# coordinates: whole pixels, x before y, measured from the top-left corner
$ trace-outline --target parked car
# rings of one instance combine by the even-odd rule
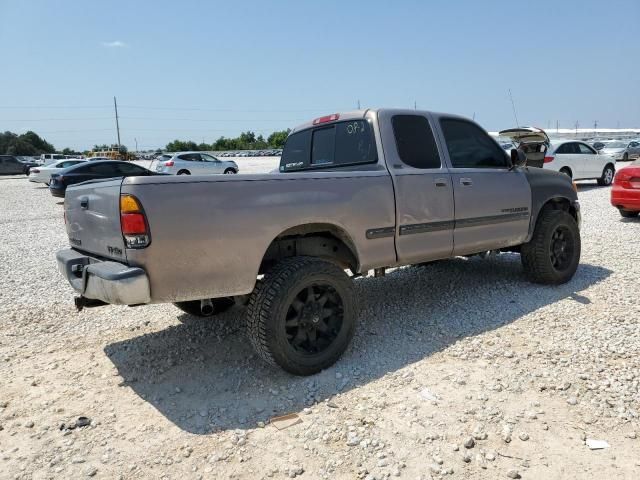
[[[233,161],[220,160],[212,155],[200,152],[178,152],[173,154],[166,154],[159,158],[156,168],[157,172],[180,175],[198,175],[221,174],[236,174],[239,170],[237,164]]]
[[[38,166],[31,168],[29,175],[29,181],[36,183],[44,183],[48,186],[50,182],[52,173],[61,173],[62,170],[75,165],[86,162],[87,160],[77,159],[75,160],[59,160],[47,166]]]
[[[247,323],[249,338],[261,357],[293,374],[310,375],[328,367],[339,358],[353,336],[358,315],[355,292],[349,277],[375,270],[380,277],[386,268],[496,251],[520,252],[525,273],[534,282],[560,285],[573,277],[580,260],[580,207],[572,181],[565,175],[539,168],[523,168],[526,156],[514,149],[509,156],[478,124],[459,116],[411,110],[370,110],[324,116],[295,128],[286,141],[278,175],[141,178],[92,182],[70,187],[65,200],[66,229],[72,248],[57,252],[58,267],[78,294],[76,304],[79,308],[107,303],[130,305],[172,302],[189,314],[210,316],[248,298]]]
[[[615,159],[601,152],[599,152],[585,142],[572,140],[563,140],[551,145],[544,158],[544,168],[558,171],[567,175],[575,180],[596,179],[598,184],[602,186],[607,186],[612,183],[615,173]]]
[[[56,161],[65,159],[65,156],[61,154],[42,154],[41,153],[40,158],[41,165],[48,165]]]
[[[618,209],[622,217],[628,218],[637,217],[640,212],[640,159],[622,168],[616,173],[611,192],[611,204]]]
[[[633,141],[614,141],[606,143],[600,151],[601,154],[607,155],[618,161],[627,161],[633,159],[640,158],[640,141],[635,140]]]
[[[112,158],[101,156],[95,156],[91,157],[88,157],[87,160],[90,161],[108,161],[113,160]]]
[[[129,162],[109,160],[105,161],[85,162],[69,167],[60,173],[52,173],[49,188],[52,195],[56,197],[65,197],[65,193],[68,186],[91,180],[97,180],[118,177],[147,176],[162,175]]]
[[[18,157],[11,155],[0,155],[0,174],[28,174],[30,167],[37,165],[35,162],[31,162],[21,161]]]

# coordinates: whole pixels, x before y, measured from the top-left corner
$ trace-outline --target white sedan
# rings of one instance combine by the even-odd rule
[[[28,178],[30,182],[50,184],[51,174],[58,173],[63,169],[73,166],[77,164],[86,162],[86,160],[78,159],[67,159],[63,160],[59,160],[46,166],[31,167]]]

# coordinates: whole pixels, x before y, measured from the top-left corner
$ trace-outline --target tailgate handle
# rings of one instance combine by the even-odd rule
[[[88,197],[81,197],[80,200],[80,205],[82,209],[88,209],[89,203]]]

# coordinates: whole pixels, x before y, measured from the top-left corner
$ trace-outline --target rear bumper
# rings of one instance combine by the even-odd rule
[[[631,210],[640,210],[640,190],[636,189],[627,189],[614,185],[611,191],[611,204],[616,207]]]
[[[55,197],[64,198],[65,196],[65,189],[51,188],[50,186],[50,193]]]
[[[84,254],[69,248],[58,251],[56,255],[59,270],[71,285],[81,296],[111,304],[124,305],[133,305],[149,303],[151,299],[149,281],[145,271],[141,268],[131,267],[121,263],[112,261],[104,261]]]

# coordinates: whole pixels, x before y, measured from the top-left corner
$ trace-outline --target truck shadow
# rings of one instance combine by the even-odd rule
[[[563,299],[576,302],[576,306],[582,308],[591,302],[587,296],[577,293],[607,278],[612,272],[602,267],[582,264],[573,280],[564,285],[550,287],[531,284],[523,276],[518,255],[504,254],[492,259],[455,259],[433,264],[398,269],[381,278],[363,278],[356,280],[356,290],[362,308],[357,331],[351,346],[335,366],[312,377],[296,377],[264,364],[255,354],[242,332],[243,308],[237,307],[213,320],[200,319],[184,314],[180,325],[105,346],[105,352],[130,388],[181,429],[196,434],[206,434],[227,429],[250,428],[275,416],[291,413],[372,381],[444,349],[462,338],[499,328],[543,307]],[[566,318],[558,318],[557,322],[571,322]]]

